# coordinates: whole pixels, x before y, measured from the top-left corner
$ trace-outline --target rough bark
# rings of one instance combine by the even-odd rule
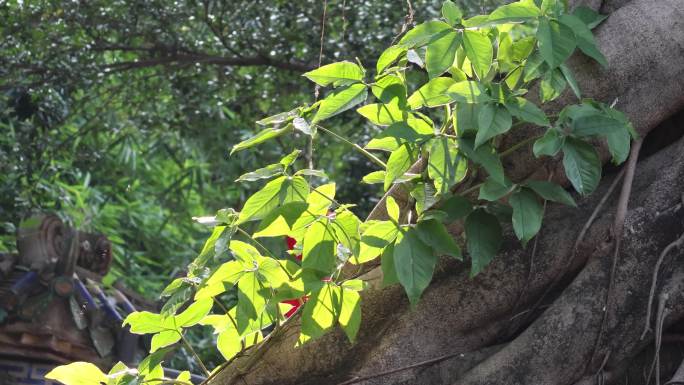
[[[612,258],[610,230],[614,205],[608,205],[568,264],[578,233],[615,176],[607,176],[597,192],[581,202],[578,209],[549,206],[534,258],[530,258],[532,247],[522,250],[512,236],[508,236],[502,252],[483,273],[469,280],[466,264],[443,260],[432,283],[416,309],[411,311],[400,287],[379,288],[380,272],[376,268],[365,275],[373,287],[364,293],[363,320],[358,344],[350,345],[339,330],[295,350],[298,329],[296,320],[271,340],[266,347],[236,361],[218,374],[212,383],[230,385],[240,378],[249,384],[330,384],[406,366],[446,354],[460,354],[441,362],[369,380],[365,384],[571,384],[598,370],[609,352],[603,369],[617,373],[653,339],[652,335],[639,339],[645,320],[653,263],[662,249],[684,231],[684,209],[672,210],[684,188],[684,140],[639,164],[609,309],[604,326],[604,308]],[[603,71],[579,54],[570,62],[585,95],[609,102],[617,98],[617,107],[626,112],[641,135],[649,133],[655,126],[684,105],[684,2],[677,0],[635,0],[626,5],[618,1],[610,3],[616,10],[597,31],[597,39],[611,66]],[[684,314],[684,265],[670,262],[663,264],[658,293],[669,292],[667,326]],[[505,166],[517,176],[560,174],[555,161],[542,163],[521,153]],[[482,348],[502,344],[506,345],[495,353],[482,361]],[[565,285],[547,293],[560,277]],[[677,262],[676,252],[668,260]]]

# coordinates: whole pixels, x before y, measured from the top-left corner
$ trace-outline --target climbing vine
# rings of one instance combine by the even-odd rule
[[[295,315],[301,318],[300,345],[319,337],[339,325],[352,343],[356,339],[361,323],[362,264],[380,260],[384,285],[401,284],[414,307],[430,282],[440,255],[470,261],[471,277],[481,272],[498,253],[502,243],[502,223],[509,223],[523,247],[541,230],[544,200],[575,206],[574,198],[561,186],[545,180],[510,180],[501,159],[516,151],[531,149],[535,157],[561,156],[566,176],[579,195],[591,194],[601,179],[601,161],[589,139],[605,139],[615,164],[624,162],[636,133],[624,114],[596,100],[584,99],[566,61],[577,49],[605,67],[608,63],[597,47],[591,30],[606,18],[583,6],[569,13],[563,0],[523,0],[499,7],[490,14],[463,19],[461,10],[449,0],[443,4],[442,18],[417,25],[381,54],[373,70],[353,61],[334,62],[304,74],[306,78],[329,91],[319,101],[257,121],[262,130],[232,148],[232,153],[249,149],[269,140],[288,135],[304,135],[314,142],[319,135],[330,135],[366,157],[378,167],[360,182],[380,185],[386,194],[377,211],[364,221],[354,215],[354,205],[335,200],[335,183],[320,183],[327,178],[323,170],[296,167],[301,150],[296,148],[277,162],[240,176],[239,182],[265,184],[246,200],[241,210],[225,209],[197,220],[214,228],[198,257],[188,267],[186,276],[172,281],[161,295],[169,298],[160,313],[131,312],[122,324],[134,334],[152,334],[150,354],[135,370],[119,363],[107,375],[88,363],[76,363],[56,368],[47,376],[68,384],[105,383],[112,384],[149,383],[162,379],[161,362],[173,345],[183,344],[192,352],[183,331],[198,324],[213,327],[217,336],[216,346],[228,363],[256,345],[268,343],[268,337]],[[335,116],[352,108],[378,128],[376,136],[363,145],[352,142],[327,125]],[[547,115],[533,100],[543,104],[559,98],[568,86],[579,101],[566,106],[556,115]],[[501,137],[513,130],[528,130],[535,125],[544,128],[544,133],[503,149]],[[282,241],[287,237],[290,251],[277,256],[272,239]],[[458,222],[464,230],[455,238],[446,227]],[[172,382],[188,383],[190,374],[186,372]]]

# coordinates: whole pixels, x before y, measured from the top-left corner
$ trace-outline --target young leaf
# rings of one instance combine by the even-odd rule
[[[289,132],[293,130],[293,124],[289,124],[284,127],[280,128],[268,128],[261,131],[254,136],[235,145],[231,150],[230,154],[255,146],[262,143],[266,141],[277,137]]]
[[[195,301],[185,310],[180,314],[176,316],[175,322],[177,327],[188,327],[192,326],[196,324],[208,314],[211,309],[213,305],[213,298],[208,298]]]
[[[490,139],[506,132],[512,127],[512,119],[511,115],[506,108],[497,104],[485,104],[480,110],[478,116],[478,122],[479,128],[476,135],[475,142],[475,147],[478,147],[486,142]]]
[[[427,245],[433,249],[433,251],[439,255],[448,255],[460,260],[462,259],[461,251],[458,245],[442,223],[434,219],[419,221],[415,228],[420,239]]]
[[[386,68],[394,62],[400,57],[406,53],[406,48],[394,45],[387,48],[380,56],[377,62],[376,67],[377,74],[381,74]]]
[[[533,123],[540,126],[548,126],[549,122],[545,113],[533,103],[526,99],[521,97],[514,97],[506,100],[505,106],[512,115],[518,119],[527,122]]]
[[[551,68],[556,68],[566,60],[572,53],[576,46],[575,36],[572,29],[561,23],[543,17],[539,22],[538,30],[536,35],[541,55]]]
[[[267,301],[268,290],[258,278],[257,271],[248,271],[240,279],[238,283],[236,317],[237,329],[240,334],[245,333],[248,329],[253,321],[258,319],[264,311],[266,307]]]
[[[471,62],[474,70],[480,80],[484,79],[488,73],[492,63],[493,55],[493,50],[492,43],[487,35],[481,32],[473,30],[463,30],[463,42],[466,54],[468,58]]]
[[[373,184],[384,183],[385,175],[385,171],[375,171],[366,175],[362,178],[362,182],[368,184]]]
[[[514,232],[519,240],[525,245],[533,237],[537,234],[541,227],[543,212],[543,207],[534,193],[530,190],[522,187],[520,190],[512,194],[509,199],[509,203],[513,209],[512,220]]]
[[[561,138],[557,130],[553,128],[549,128],[545,134],[540,138],[536,140],[533,146],[533,153],[537,158],[543,155],[551,156],[555,156],[560,150],[565,139]]]
[[[431,281],[437,259],[433,254],[431,249],[420,238],[415,228],[409,228],[404,232],[398,234],[396,242],[394,246],[394,263],[398,279],[401,284],[404,288],[412,305],[415,306],[422,293]]]
[[[360,83],[358,83],[336,89],[326,96],[326,98],[322,100],[317,112],[312,121],[312,123],[316,123],[350,109],[366,100],[367,94],[367,89],[365,85]]]
[[[404,144],[390,154],[387,162],[387,166],[384,184],[384,190],[387,191],[394,181],[408,171],[411,165],[415,160],[413,154],[413,149],[408,144]]]
[[[552,182],[537,180],[530,180],[525,183],[525,186],[531,189],[544,199],[571,206],[576,207],[576,203],[570,194],[560,186]]]
[[[443,36],[432,41],[427,45],[425,64],[430,79],[436,78],[448,70],[453,65],[457,50],[461,43],[461,39],[458,33],[454,31],[450,31]]]
[[[181,335],[179,330],[167,330],[154,335],[151,340],[150,347],[150,353],[153,353],[160,349],[174,344],[180,340]]]
[[[563,165],[567,176],[576,191],[583,195],[593,192],[598,185],[601,177],[601,163],[595,149],[589,144],[583,141],[572,138],[566,138],[563,148]]]
[[[331,227],[328,218],[316,221],[309,227],[304,236],[303,245],[303,256],[302,265],[304,268],[313,269],[323,272],[328,272],[335,266],[336,252],[336,244],[334,235],[334,231]]]
[[[234,327],[228,327],[220,333],[217,338],[216,346],[219,351],[225,360],[230,360],[242,350],[242,339],[240,335]],[[232,321],[226,320],[227,324]]]
[[[477,209],[469,214],[465,222],[465,228],[468,251],[472,260],[471,273],[471,277],[475,276],[486,267],[498,252],[502,243],[502,231],[498,219],[493,215],[488,213],[483,209]]]
[[[332,85],[336,87],[361,82],[363,79],[363,70],[355,63],[347,61],[343,61],[329,64],[303,74],[306,77],[310,80],[321,86],[325,86]]]
[[[450,0],[446,0],[442,5],[442,10],[441,8],[442,15],[447,22],[452,25],[457,25],[460,21],[463,15],[462,11],[455,3]]]
[[[334,231],[336,239],[351,252],[353,257],[358,257],[360,253],[360,245],[361,239],[359,229],[361,222],[357,216],[348,210],[344,210],[337,213],[334,220],[331,221],[331,226]]]
[[[397,106],[403,110],[407,109],[407,89],[404,80],[400,77],[394,74],[390,74],[384,76],[371,85],[371,91],[383,104],[392,104]]]

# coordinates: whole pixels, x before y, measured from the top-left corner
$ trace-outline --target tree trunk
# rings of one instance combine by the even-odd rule
[[[468,264],[446,259],[441,261],[432,283],[415,310],[411,310],[401,287],[380,288],[381,274],[378,268],[370,269],[365,277],[372,285],[363,295],[363,319],[357,344],[350,345],[339,329],[300,348],[294,348],[299,328],[296,318],[264,345],[226,367],[210,382],[214,384],[336,384],[358,377],[373,377],[359,384],[556,384],[593,383],[595,373],[612,382],[626,375],[641,376],[632,361],[649,371],[655,351],[644,351],[661,334],[650,331],[641,339],[645,324],[654,267],[664,249],[684,233],[684,138],[638,163],[625,224],[613,274],[614,235],[612,228],[618,193],[614,193],[577,248],[575,244],[583,226],[618,175],[607,175],[598,190],[574,209],[548,204],[542,232],[523,250],[509,230],[501,253],[477,278],[468,278]],[[597,30],[597,39],[610,65],[605,71],[578,54],[570,61],[585,96],[608,102],[617,99],[616,107],[626,112],[642,137],[684,106],[684,0],[616,0],[592,5],[613,13]],[[661,332],[684,317],[684,247],[670,247],[660,266],[650,320],[651,329]],[[563,176],[558,160],[536,160],[522,150],[505,165],[515,178],[556,176],[562,182]],[[667,376],[679,366],[677,349],[663,349],[662,376]],[[675,133],[684,131],[684,121],[675,126]],[[571,96],[565,95],[561,103],[572,103]],[[675,136],[666,135],[668,143],[676,141]],[[608,160],[607,151],[602,147],[603,160]],[[643,153],[652,149],[647,140]],[[641,377],[632,383],[646,383]],[[522,137],[511,137],[512,144]]]

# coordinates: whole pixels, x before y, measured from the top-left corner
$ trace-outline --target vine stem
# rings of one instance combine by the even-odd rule
[[[349,145],[361,153],[374,163],[386,170],[386,164],[381,160],[371,153],[366,150],[362,147],[357,144],[350,141],[346,138],[338,134],[319,125],[316,125],[317,128],[326,133],[332,136],[348,145]]]
[[[191,353],[194,356],[198,363],[201,368],[207,377],[211,375],[210,371],[208,370],[201,359],[184,336],[183,333],[179,332],[180,338],[184,345]]]

